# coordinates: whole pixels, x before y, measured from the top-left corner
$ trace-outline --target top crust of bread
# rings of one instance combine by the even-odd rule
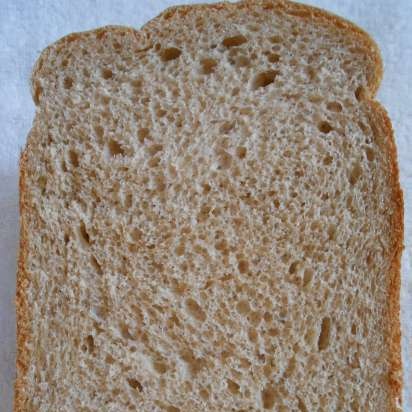
[[[393,228],[393,250],[388,252],[391,265],[389,287],[388,315],[391,326],[387,337],[391,353],[391,362],[389,382],[392,393],[388,411],[398,411],[401,403],[402,374],[400,342],[400,304],[399,300],[400,284],[400,260],[403,247],[403,197],[399,182],[399,175],[393,129],[389,118],[385,110],[374,98],[381,82],[383,70],[381,57],[377,46],[367,33],[352,23],[320,9],[283,0],[248,0],[237,3],[221,3],[172,7],[166,10],[139,30],[117,26],[109,26],[86,32],[71,34],[62,38],[44,50],[36,62],[32,76],[32,88],[33,100],[39,104],[36,86],[37,78],[47,65],[48,56],[52,50],[63,48],[70,42],[82,40],[92,34],[118,32],[136,39],[143,51],[150,46],[152,40],[163,28],[166,21],[170,24],[178,24],[179,20],[188,17],[207,16],[210,10],[241,10],[245,13],[252,13],[258,8],[263,7],[267,13],[282,11],[299,19],[309,20],[315,23],[328,26],[333,31],[335,30],[357,36],[359,42],[368,52],[369,70],[367,74],[368,86],[365,97],[371,107],[375,124],[381,125],[380,133],[384,143],[381,148],[385,150],[391,166],[390,175],[393,210],[391,227]],[[29,237],[26,221],[31,212],[31,204],[27,187],[27,158],[33,141],[39,138],[35,122],[20,160],[20,213],[21,217],[20,242],[20,249],[18,265],[16,302],[17,320],[17,377],[15,385],[15,398],[14,411],[25,412],[24,401],[25,376],[29,367],[29,355],[26,344],[31,339],[31,309],[28,305],[26,293],[30,281],[27,270],[27,252]]]

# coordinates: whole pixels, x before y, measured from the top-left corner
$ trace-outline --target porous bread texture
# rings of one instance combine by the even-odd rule
[[[386,113],[372,98],[381,78],[381,62],[375,45],[363,32],[342,20],[315,9],[282,1],[243,2],[169,9],[140,31],[115,26],[68,36],[43,51],[33,73],[33,97],[38,110],[21,162],[21,246],[17,295],[18,327],[18,372],[15,411],[272,411],[394,411],[400,399],[399,317],[399,261],[402,239],[402,204],[392,132]]]

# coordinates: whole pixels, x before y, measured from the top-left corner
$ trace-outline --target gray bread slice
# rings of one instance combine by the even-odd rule
[[[33,71],[32,88],[37,113],[21,161],[21,243],[17,286],[18,350],[15,411],[349,411],[394,411],[400,408],[401,374],[399,308],[399,269],[403,235],[403,208],[392,128],[385,110],[374,99],[383,70],[377,47],[367,34],[348,22],[318,9],[283,1],[246,1],[168,9],[139,31],[113,26],[65,37],[44,50]]]

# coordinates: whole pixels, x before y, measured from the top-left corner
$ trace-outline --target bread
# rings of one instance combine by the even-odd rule
[[[32,93],[37,108],[34,123],[21,158],[21,242],[17,286],[18,348],[15,411],[108,411],[181,411],[394,411],[400,408],[401,374],[399,308],[399,269],[403,235],[403,209],[393,133],[387,114],[374,98],[382,75],[382,62],[376,45],[365,32],[346,21],[321,10],[284,1],[259,1],[170,8],[139,30],[112,26],[65,37],[43,51],[33,70]]]

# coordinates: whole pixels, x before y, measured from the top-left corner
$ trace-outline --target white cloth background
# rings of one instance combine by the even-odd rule
[[[42,49],[62,36],[71,32],[86,30],[109,24],[129,25],[137,28],[168,6],[176,4],[175,0],[0,0],[0,232],[0,412],[10,412],[12,408],[12,387],[15,374],[15,322],[14,305],[16,260],[18,240],[18,157],[32,123],[34,108],[30,95],[29,80],[32,66]],[[412,412],[412,399],[411,395],[412,373],[411,361],[412,349],[412,105],[410,97],[412,81],[412,0],[306,0],[312,4],[332,11],[353,21],[368,31],[375,39],[381,48],[385,65],[385,73],[378,97],[388,110],[395,130],[398,147],[402,186],[405,194],[405,220],[406,226],[401,299],[402,305],[403,352],[405,388],[404,395],[404,412]]]

